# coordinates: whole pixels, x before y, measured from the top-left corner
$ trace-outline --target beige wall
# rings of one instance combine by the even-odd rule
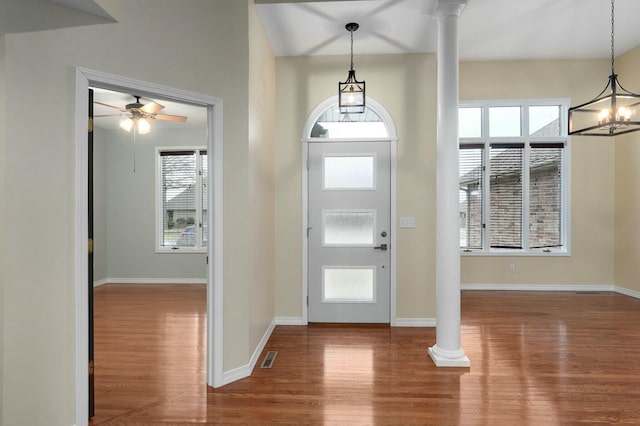
[[[6,323],[4,315],[5,260],[4,256],[6,241],[4,237],[4,229],[6,228],[5,215],[5,192],[4,188],[6,163],[5,159],[6,131],[6,123],[5,119],[6,107],[5,65],[5,37],[3,33],[0,33],[0,325],[0,424],[2,424],[3,410],[4,368],[4,328]],[[4,6],[0,4],[0,17],[2,14]]]
[[[640,261],[640,224],[638,220],[640,213],[640,133],[637,132],[616,137],[615,142],[616,149],[615,158],[615,285],[640,293]],[[626,89],[636,93],[640,93],[640,77],[637,71],[640,66],[640,47],[635,48],[616,59],[616,69],[620,82]]]
[[[275,58],[254,4],[250,0],[249,5],[249,161],[250,168],[249,173],[250,218],[248,223],[251,234],[250,250],[252,262],[251,270],[250,305],[250,324],[249,343],[252,350],[256,348],[275,316],[275,226],[274,221],[275,205],[274,167],[275,95]]]
[[[207,278],[206,253],[171,252],[157,253],[156,248],[156,188],[156,166],[157,162],[156,149],[162,147],[206,147],[206,123],[196,129],[187,124],[181,128],[163,128],[155,126],[149,134],[136,136],[136,142],[134,146],[132,135],[119,129],[107,130],[94,127],[94,263],[95,281],[106,278],[131,282],[138,280],[169,279],[203,281]],[[100,118],[96,118],[97,126],[101,124]]]
[[[461,264],[462,270],[461,280],[463,284],[518,284],[613,285],[613,235],[614,151],[610,139],[575,136],[571,138],[571,257],[525,257],[505,256],[479,257],[463,256]],[[606,85],[609,63],[605,60],[580,60],[572,61],[462,62],[460,70],[460,100],[506,99],[515,98],[570,98],[572,104],[589,101]],[[515,264],[516,273],[509,272],[509,264]]]
[[[225,313],[224,370],[248,364],[252,351],[249,335],[249,304],[247,299],[254,275],[247,267],[247,254],[254,241],[250,234],[252,198],[249,194],[249,100],[248,2],[220,0],[189,0],[178,2],[170,0],[102,0],[101,5],[117,19],[119,23],[6,35],[6,99],[13,107],[6,112],[6,141],[0,146],[5,155],[2,170],[5,186],[1,206],[13,206],[3,220],[2,247],[11,246],[3,255],[4,293],[4,375],[3,424],[70,425],[74,423],[74,353],[75,331],[74,300],[74,115],[74,67],[78,66],[224,98],[224,247]],[[267,313],[272,302],[256,299],[255,304]],[[29,226],[4,226],[10,223],[21,223]],[[270,202],[259,200],[261,206]]]
[[[367,82],[367,95],[382,103],[387,109],[395,122],[399,139],[398,146],[398,216],[416,216],[416,228],[398,230],[398,275],[397,280],[398,318],[434,317],[435,198],[436,81],[432,78],[436,71],[434,55],[388,55],[362,56],[356,58],[357,76]],[[302,130],[308,115],[314,107],[327,98],[337,94],[337,81],[346,79],[348,67],[348,56],[334,57],[309,57],[301,58],[281,57],[277,59],[276,140],[276,311],[278,316],[300,318],[302,314],[301,295],[302,284],[301,185],[301,144]]]
[[[416,229],[398,229],[397,318],[435,318],[435,201],[436,83],[435,59],[433,55],[361,56],[356,61],[358,77],[367,81],[367,93],[386,107],[395,121],[398,132],[398,216],[416,216]],[[614,170],[613,146],[600,139],[575,137],[571,141],[571,256],[551,257],[485,257],[462,257],[462,283],[467,284],[504,284],[612,285],[613,281],[614,173],[594,173],[593,170]],[[347,76],[345,57],[287,58],[277,58],[276,201],[276,280],[277,290],[276,311],[278,316],[293,317],[301,316],[301,183],[301,132],[308,114],[321,101],[335,94],[337,82]],[[566,61],[465,62],[461,64],[460,97],[464,100],[515,98],[570,98],[572,102],[589,100],[607,75],[607,61]],[[516,273],[509,272],[509,264],[516,265]]]

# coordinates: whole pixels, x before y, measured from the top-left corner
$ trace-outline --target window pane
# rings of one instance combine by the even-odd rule
[[[489,133],[490,137],[508,137],[521,136],[521,107],[489,107]]]
[[[482,137],[482,109],[479,107],[464,107],[459,109],[459,137],[463,138]]]
[[[556,105],[554,106],[531,106],[529,109],[529,135],[538,137],[555,136],[560,136],[560,107]]]
[[[323,271],[323,301],[348,302],[375,302],[374,281],[374,272],[373,268],[335,269],[325,268]]]
[[[539,145],[532,145],[530,153],[530,203],[529,230],[530,248],[553,248],[562,246],[562,201],[563,197],[562,190],[563,146]]]
[[[196,190],[195,186],[196,180],[195,170],[196,164],[195,152],[161,152],[162,181],[163,231],[161,246],[194,247],[196,240]]]
[[[200,151],[200,161],[201,198],[202,220],[202,226],[200,229],[202,233],[202,243],[203,247],[207,247],[208,235],[208,193],[207,189],[208,173],[208,169],[207,156],[206,151]]]
[[[522,169],[523,147],[503,147],[492,145],[490,152],[491,157],[490,178],[490,208],[491,223],[490,247],[495,248],[503,248],[518,249],[522,248]]]
[[[459,154],[460,162],[459,196],[460,216],[460,247],[464,249],[482,249],[482,225],[483,221],[482,212],[482,184],[483,168],[484,164],[483,159],[483,146],[468,146],[462,145]]]
[[[338,106],[336,105],[322,113],[314,125],[311,131],[310,137],[327,138],[375,138],[388,137],[388,132],[384,123],[374,111],[366,106],[364,113],[340,114]]]
[[[324,157],[323,184],[324,189],[375,189],[374,172],[374,163],[375,157],[371,156],[345,156],[343,157],[331,156]]]
[[[323,245],[347,245],[351,246],[366,245],[372,245],[374,241],[375,216],[374,212],[324,211],[323,212]]]

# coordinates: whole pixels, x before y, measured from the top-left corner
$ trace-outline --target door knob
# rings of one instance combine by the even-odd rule
[[[386,244],[381,244],[380,246],[376,246],[373,248],[377,250],[386,251],[388,249],[388,245],[385,243]]]

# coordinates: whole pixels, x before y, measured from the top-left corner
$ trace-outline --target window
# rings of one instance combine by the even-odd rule
[[[568,107],[568,100],[551,100],[494,101],[461,103],[459,111],[459,125],[460,145],[459,156],[460,246],[463,252],[502,254],[567,253],[567,215],[568,207],[567,184],[567,140],[564,113]]]
[[[388,133],[386,125],[378,114],[370,108],[366,107],[364,113],[352,114],[341,114],[337,104],[326,110],[319,116],[311,130],[310,138],[330,138],[334,139],[351,138],[373,138],[388,137]]]
[[[173,252],[206,252],[208,220],[207,207],[208,197],[206,184],[207,180],[207,154],[205,149],[181,149],[158,149],[158,165],[157,170],[158,192],[158,218],[157,222],[158,250]]]

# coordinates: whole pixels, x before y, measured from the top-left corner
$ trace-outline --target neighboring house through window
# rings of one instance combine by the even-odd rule
[[[459,109],[460,165],[459,195],[460,199],[460,246],[463,252],[496,254],[515,253],[567,253],[567,219],[568,205],[567,186],[568,164],[565,114],[569,100],[545,100],[462,102]]]
[[[199,148],[188,149],[182,148],[158,148],[157,153],[158,216],[157,221],[157,247],[158,251],[177,252],[185,251],[200,252],[206,251],[208,219],[207,208],[207,155],[206,150]]]

